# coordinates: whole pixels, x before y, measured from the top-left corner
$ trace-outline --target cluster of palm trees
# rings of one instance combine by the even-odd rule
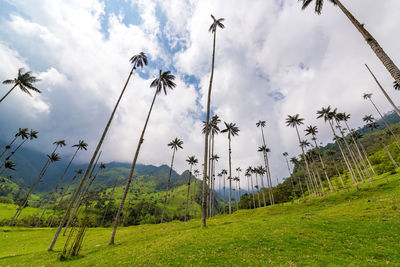
[[[216,35],[218,29],[224,29],[223,18],[217,19],[211,14],[213,20],[209,30],[213,35],[213,43],[210,78],[207,97],[207,108],[203,131],[204,137],[204,151],[202,189],[202,227],[206,226],[206,219],[214,215],[215,211],[216,176],[219,177],[219,188],[223,187],[225,204],[225,196],[226,180],[229,184],[228,213],[232,214],[232,191],[236,192],[236,204],[238,210],[241,191],[240,182],[241,167],[236,168],[237,176],[233,175],[232,160],[232,138],[238,135],[239,129],[235,123],[224,122],[225,129],[220,130],[218,124],[222,121],[217,115],[211,116],[211,99],[216,53]],[[335,168],[344,189],[345,185],[342,176],[348,175],[352,180],[357,189],[358,184],[372,179],[376,174],[365,149],[359,140],[362,136],[348,126],[349,114],[339,112],[329,106],[317,111],[318,117],[324,120],[329,125],[345,166],[345,171],[340,172],[335,164]],[[290,180],[293,187],[295,183],[300,185],[302,195],[308,192],[310,197],[322,196],[341,188],[335,188],[328,174],[317,140],[318,128],[310,124],[305,130],[305,136],[311,137],[312,144],[302,137],[299,130],[304,120],[298,113],[287,118],[286,125],[295,128],[301,150],[301,161],[294,157],[289,161],[305,171],[305,176],[297,181]],[[72,195],[48,250],[52,250],[63,227],[66,226],[64,232],[73,221],[81,205],[83,197],[98,174],[105,167],[102,163],[95,174],[94,171],[101,153],[101,147],[110,127],[117,109],[133,74],[137,68],[144,68],[148,62],[146,54],[142,52],[130,59],[132,67],[123,88],[85,171],[80,170],[75,177],[82,174],[80,181]],[[270,205],[274,205],[275,201],[268,157],[269,149],[267,145],[263,129],[266,125],[265,121],[260,120],[255,124],[261,130],[262,144],[257,150],[263,154],[263,166],[253,167],[248,167],[243,175],[247,178],[248,193],[252,192],[252,200],[249,196],[249,206],[255,208],[267,205],[267,191]],[[166,96],[168,91],[176,87],[174,75],[169,71],[160,70],[157,78],[152,81],[150,86],[155,92],[138,142],[122,197],[115,217],[109,245],[114,244],[117,229],[120,224],[121,216],[131,184],[136,165],[149,121],[156,99],[163,91]],[[394,85],[395,89],[399,89],[400,79],[400,71],[374,38],[354,17],[343,5],[339,0],[330,0],[330,2],[339,7],[361,34],[395,80]],[[30,197],[51,164],[61,159],[56,152],[57,148],[65,146],[65,142],[61,140],[54,143],[56,147],[53,152],[48,155],[48,159],[10,222],[13,225],[27,203]],[[12,88],[0,99],[0,103],[17,87],[29,95],[31,91],[41,93],[33,85],[38,79],[20,68],[16,79],[3,81],[4,84],[13,84]],[[0,156],[0,159],[6,154],[16,140],[20,139],[20,145],[8,155],[0,166],[0,175],[6,169],[15,171],[15,165],[10,159],[26,140],[37,138],[37,132],[31,130],[30,134],[27,129],[21,129]],[[228,167],[216,175],[216,167],[219,157],[215,152],[214,138],[220,133],[227,133],[228,143]],[[167,145],[172,149],[172,157],[161,219],[162,223],[164,219],[175,155],[178,149],[183,149],[183,141],[177,138]],[[81,150],[86,150],[87,144],[82,140],[76,146],[76,151],[56,185],[48,201],[44,206],[42,217],[48,206],[56,200],[54,195],[61,183],[77,152]],[[191,180],[193,176],[197,176],[200,172],[196,169],[192,174],[192,168],[200,161],[194,156],[190,156],[186,160],[190,167],[185,214],[185,221],[189,215],[188,208]],[[400,115],[398,108],[388,96],[368,66],[366,66],[376,82],[396,111]],[[374,118],[367,115],[364,119],[371,131],[377,127]],[[315,0],[315,12],[320,15],[324,0]],[[393,158],[386,143],[381,142],[394,166],[398,167],[397,163]],[[400,150],[400,144],[397,137],[390,128],[389,124],[385,122],[397,145]],[[293,174],[289,164],[288,153],[283,152],[289,173]],[[382,118],[383,117],[371,98],[372,94],[365,94],[364,98],[370,100]],[[302,9],[307,8],[314,0],[303,0]],[[75,244],[80,242],[85,230],[81,230],[82,234]],[[267,190],[264,190],[264,176],[267,183]],[[231,183],[235,181],[235,190]]]

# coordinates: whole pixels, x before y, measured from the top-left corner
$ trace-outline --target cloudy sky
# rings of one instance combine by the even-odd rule
[[[130,70],[129,58],[143,50],[149,57],[150,65],[134,75],[129,85],[103,147],[102,161],[131,161],[153,94],[149,86],[159,69],[170,70],[176,75],[177,87],[166,96],[161,94],[156,101],[139,159],[140,164],[169,164],[172,151],[166,145],[176,136],[184,141],[184,150],[178,151],[175,166],[180,173],[187,167],[185,160],[190,154],[202,158],[203,137],[201,133],[211,66],[212,36],[208,31],[211,21],[210,14],[224,18],[226,28],[217,32],[216,64],[212,97],[212,110],[225,121],[237,123],[241,135],[232,139],[233,167],[262,164],[262,155],[256,150],[261,144],[261,135],[255,124],[259,119],[268,121],[265,131],[271,159],[271,170],[274,182],[288,175],[282,152],[286,151],[292,156],[300,154],[295,131],[285,126],[285,117],[298,113],[305,118],[305,124],[318,125],[320,142],[329,142],[332,138],[327,125],[316,119],[315,111],[328,104],[352,114],[351,125],[356,128],[362,124],[361,117],[367,113],[376,115],[369,104],[362,99],[363,92],[373,92],[376,103],[385,113],[391,110],[363,65],[368,63],[396,103],[400,103],[399,93],[391,89],[392,79],[356,30],[338,8],[326,1],[322,16],[314,15],[312,8],[302,12],[300,4],[294,0],[186,0],[69,0],[40,0],[16,1],[0,0],[0,81],[14,78],[21,67],[31,71],[42,80],[37,86],[44,93],[31,97],[19,91],[14,92],[0,104],[0,139],[9,140],[19,127],[28,127],[40,131],[39,139],[29,145],[48,154],[54,140],[65,139],[71,145],[84,138],[90,145],[89,152],[80,154],[80,161],[87,161],[97,142]],[[395,62],[400,65],[400,21],[395,10],[400,10],[400,0],[344,0],[342,1],[376,38]],[[220,133],[216,138],[216,153],[221,157],[217,168],[227,168],[227,136]],[[5,94],[9,86],[0,84],[0,93]],[[63,156],[73,153],[71,149],[64,149]]]

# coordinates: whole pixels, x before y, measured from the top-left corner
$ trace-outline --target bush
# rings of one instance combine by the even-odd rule
[[[4,196],[0,196],[0,203],[13,204],[14,202],[13,200],[8,197]]]

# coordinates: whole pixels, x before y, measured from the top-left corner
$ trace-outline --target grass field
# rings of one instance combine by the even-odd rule
[[[252,210],[242,210],[230,216],[219,215],[207,221],[209,227],[201,229],[199,220],[192,220],[188,223],[176,222],[154,225],[144,225],[121,228],[117,231],[116,246],[106,246],[112,230],[103,228],[90,229],[87,234],[81,255],[61,263],[57,258],[66,238],[60,238],[53,253],[46,251],[55,229],[0,228],[0,266],[141,266],[190,265],[225,266],[309,265],[330,266],[355,266],[400,265],[400,174],[394,174],[361,186],[361,190],[357,192],[353,189],[334,193],[324,198],[308,200]]]

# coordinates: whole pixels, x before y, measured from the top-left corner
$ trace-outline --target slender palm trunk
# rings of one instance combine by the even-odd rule
[[[231,137],[229,132],[228,134],[229,150],[229,154],[228,152],[229,158],[229,214],[231,214],[231,196],[232,192],[231,187],[232,179],[231,156]]]
[[[171,177],[173,168],[174,157],[175,155],[176,149],[173,149],[173,153],[171,162],[169,175],[168,179],[167,188],[164,200],[163,211],[162,209],[161,223],[163,223],[164,216],[167,200],[170,184]]]
[[[305,162],[307,174],[311,182],[311,175],[308,162],[304,151],[304,149],[301,145],[303,159]],[[299,142],[300,144],[301,142],[301,140],[297,125],[295,127],[297,134]]]
[[[260,190],[262,190],[263,200],[264,208],[266,205],[266,199],[264,189],[264,183],[263,176],[264,175],[260,174],[260,177],[262,189]],[[271,204],[272,206],[272,203]]]
[[[260,189],[258,181],[258,176],[256,172],[255,177],[257,191],[258,205],[259,209],[261,206],[260,196],[259,191]]]
[[[351,177],[358,191],[358,189],[359,189],[357,181],[354,177],[353,171],[350,164],[349,163],[347,158],[343,151],[341,144],[334,130],[331,120],[328,120],[330,126],[336,141],[340,150],[346,165],[349,171]]]
[[[334,191],[333,185],[332,184],[327,173],[326,168],[321,155],[319,147],[316,141],[316,139],[314,139],[314,143],[316,147],[316,148],[319,158],[320,161],[325,175],[326,180],[327,179],[329,186],[330,190],[333,191]]]
[[[368,164],[372,171],[375,177],[376,175],[376,174],[372,165],[370,161],[369,160],[368,155],[362,143],[360,141],[358,142],[364,155],[364,156],[366,159],[368,163]]]
[[[96,175],[92,176],[97,164],[102,152],[103,151],[100,151],[92,168],[90,172],[89,177],[85,184],[83,185],[82,189],[79,194],[79,197],[78,197],[66,223],[63,234],[64,237],[70,225],[75,219],[75,216],[78,212],[80,208],[80,205],[83,200],[86,193],[89,189],[90,186],[94,180]]]
[[[266,170],[268,187],[269,187],[269,196],[271,205],[274,205],[274,198],[272,190],[272,183],[269,166],[268,161],[268,156],[266,151],[264,151],[264,161]],[[263,143],[263,144],[266,148],[266,143],[263,131],[263,127],[260,127],[262,135]],[[264,204],[265,206],[265,194],[263,190]]]
[[[208,154],[208,167],[207,182],[208,180],[207,189],[207,218],[211,217],[210,216],[211,194],[211,176],[212,166],[212,162],[211,157],[212,159],[211,150],[211,135],[209,135],[208,145],[209,149]],[[211,128],[208,129],[211,131]]]
[[[386,53],[377,41],[364,27],[364,25],[359,22],[347,9],[339,0],[335,0],[335,2],[342,11],[361,34],[376,55],[386,68],[387,70],[396,81],[400,85],[400,70]]]
[[[131,168],[126,186],[124,192],[123,196],[121,200],[120,206],[116,215],[115,221],[114,224],[114,228],[110,239],[109,244],[110,245],[114,244],[114,242],[116,231],[122,210],[129,188],[130,184],[132,180],[133,174],[138,156],[139,156],[140,149],[142,144],[144,140],[144,136],[145,132],[151,113],[157,94],[157,90],[154,95],[150,109],[147,116],[145,124],[140,137],[135,155],[132,163]]]
[[[7,94],[3,96],[0,100],[1,103],[14,89],[18,84],[17,83],[6,93]]]
[[[252,193],[253,199],[253,205],[254,209],[256,208],[255,195],[255,193],[253,181],[253,177],[252,175],[250,176],[251,180]]]
[[[333,164],[341,181],[343,188],[345,188],[345,185],[341,175],[335,163]]]
[[[133,66],[122,91],[112,112],[105,128],[97,146],[93,154],[89,164],[78,186],[73,195],[65,213],[61,220],[57,230],[49,247],[48,250],[49,251],[53,250],[54,246],[61,231],[63,226],[65,223],[72,208],[76,201],[82,187],[86,181],[90,170],[101,147],[110,126],[114,116],[117,108],[124,93],[135,68]]]
[[[372,76],[376,82],[378,86],[381,90],[384,95],[388,101],[392,106],[398,115],[400,116],[400,111],[396,105],[394,103],[390,97],[382,86],[379,82],[376,77],[370,69],[366,63],[365,65]],[[398,80],[396,78],[397,83],[399,83],[400,84]]]
[[[387,153],[395,168],[396,168],[400,167],[398,165],[391,154],[386,144],[382,141],[381,142],[381,143],[384,147]]]
[[[247,176],[248,180],[247,178],[248,182],[247,184],[248,190],[247,190],[248,192],[248,206],[250,210],[251,208],[251,204],[250,189],[250,176]]]
[[[226,178],[224,173],[223,177],[224,183],[223,182],[224,190],[224,215],[226,212],[225,213],[226,202],[226,191],[225,193],[226,189],[226,183],[225,182]]]
[[[187,221],[188,207],[189,200],[190,188],[191,181],[192,171],[192,164],[190,167],[190,171],[188,183],[188,187],[187,196],[186,202],[185,215],[185,219],[183,220]]]
[[[290,166],[287,158],[285,155],[285,158],[287,165],[289,175],[289,179],[290,179],[292,185],[292,189],[294,189],[294,185],[293,180],[291,176],[292,176]]]
[[[386,127],[395,139],[395,142],[398,148],[400,149],[400,143],[397,137],[394,133],[392,129],[387,121],[381,113],[375,104],[370,97],[369,99],[376,110],[380,116],[384,123]]]
[[[205,140],[204,161],[203,176],[202,197],[202,227],[206,226],[207,207],[206,198],[207,200],[206,187],[207,164],[208,146],[207,144],[208,140],[208,135],[209,135],[208,131],[208,127],[210,116],[210,108],[211,94],[212,86],[214,71],[215,53],[216,37],[216,30],[214,31],[213,42],[212,63],[210,79],[207,102],[207,108],[206,123]]]
[[[364,178],[362,173],[360,171],[358,167],[358,164],[353,153],[353,152],[350,147],[348,143],[346,138],[345,137],[338,120],[336,120],[336,123],[338,127],[339,131],[341,134],[342,138],[349,153],[350,157],[351,158],[355,168],[362,181],[363,182],[364,182]]]
[[[16,135],[13,140],[12,140],[8,146],[9,147],[11,148],[12,145],[16,140],[19,136]],[[2,158],[5,153],[6,153],[8,149],[7,146],[6,146],[2,153],[0,155],[0,159]]]

